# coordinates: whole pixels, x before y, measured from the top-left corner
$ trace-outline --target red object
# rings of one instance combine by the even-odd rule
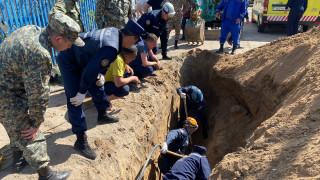
[[[268,24],[268,21],[264,21],[265,24]]]
[[[319,22],[315,22],[316,25],[319,25]]]
[[[265,0],[264,3],[264,5],[263,14],[267,14],[268,8],[269,0]]]

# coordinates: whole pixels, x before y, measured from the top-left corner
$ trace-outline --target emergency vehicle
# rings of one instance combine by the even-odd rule
[[[285,7],[288,1],[289,0],[255,0],[253,5],[252,12],[252,22],[256,22],[258,25],[258,32],[264,32],[266,26],[279,25],[286,25],[286,24],[288,20],[289,11],[288,10],[287,14],[284,14]],[[316,26],[318,26],[320,21],[320,0],[308,0],[308,7],[303,16],[300,20],[300,24],[303,29],[303,31],[305,31],[310,28]]]

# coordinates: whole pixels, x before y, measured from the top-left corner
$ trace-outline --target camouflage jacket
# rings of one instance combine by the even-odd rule
[[[25,102],[25,104],[21,103],[20,106],[24,106],[28,107],[29,113],[29,120],[32,126],[39,127],[44,120],[44,115],[49,102],[49,82],[52,65],[51,61],[52,57],[50,52],[52,46],[47,31],[36,26],[31,25],[20,28],[10,35],[0,46],[0,89],[2,90],[11,92],[16,97],[21,100],[13,102]],[[1,103],[13,103],[9,100],[6,102],[0,102]]]
[[[100,29],[108,27],[115,27],[121,30],[132,16],[131,12],[132,14],[131,0],[97,0],[95,15],[95,19],[98,27],[98,29]]]
[[[187,4],[187,0],[170,0],[170,1],[174,7],[174,9],[176,13],[176,15],[180,15],[183,16],[180,14],[180,10],[182,10],[183,6]]]
[[[83,31],[84,33],[84,27],[82,21],[81,22],[80,8],[76,2],[72,0],[56,0],[56,2],[54,6],[51,10],[48,17],[49,22],[54,14],[58,12],[62,13],[70,17],[78,23],[80,27],[82,33]]]

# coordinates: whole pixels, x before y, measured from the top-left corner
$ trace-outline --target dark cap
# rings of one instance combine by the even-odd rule
[[[144,33],[144,28],[138,24],[135,20],[131,19],[129,19],[129,20],[125,26],[124,29],[125,29],[131,33],[136,36],[140,36],[139,37]]]
[[[206,149],[206,148],[202,146],[194,145],[193,149],[193,153],[194,152],[198,153],[203,156],[206,155],[207,150]]]
[[[85,44],[81,38],[77,35],[80,33],[80,27],[78,24],[78,23],[68,16],[61,13],[55,13],[52,17],[49,23],[49,25],[53,31],[64,37],[69,39],[72,43],[78,46],[84,46]]]

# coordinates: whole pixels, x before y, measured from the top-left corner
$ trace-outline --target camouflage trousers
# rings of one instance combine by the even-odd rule
[[[180,33],[182,20],[182,15],[178,14],[175,15],[175,16],[168,21],[170,31],[168,32],[171,32],[171,30],[175,29],[175,40],[179,40]]]
[[[10,91],[0,87],[0,122],[5,128],[10,139],[10,148],[14,151],[23,151],[23,156],[32,168],[36,170],[43,167],[48,166],[50,159],[47,153],[47,147],[46,140],[44,136],[40,131],[35,139],[32,143],[30,140],[26,140],[20,135],[20,131],[29,129],[30,127],[28,111],[28,107],[27,105],[28,101],[25,97],[24,93],[18,94],[20,93]]]

